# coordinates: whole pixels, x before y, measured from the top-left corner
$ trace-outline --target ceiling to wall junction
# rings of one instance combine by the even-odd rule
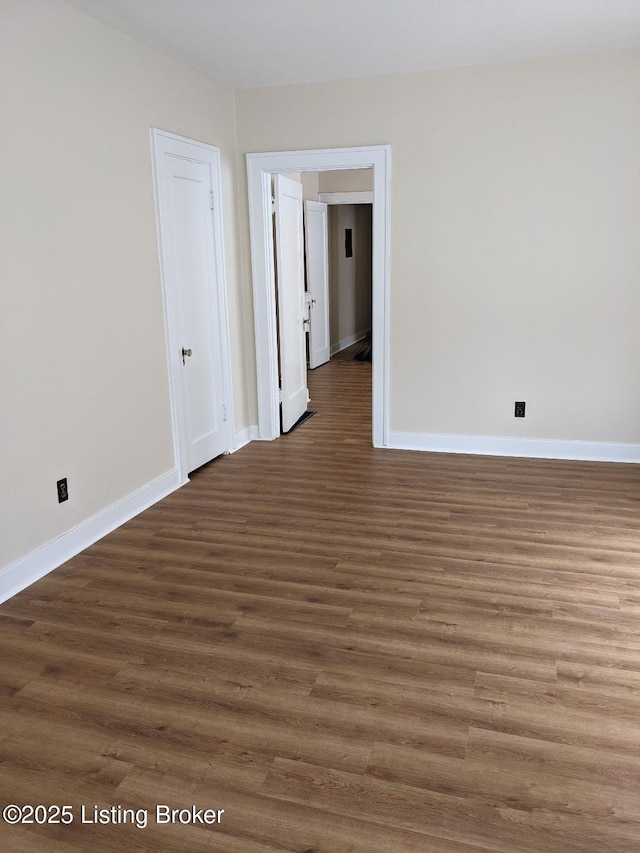
[[[192,0],[67,0],[70,4],[150,46],[179,59],[221,83],[238,89],[468,66],[579,53],[640,47],[640,0],[391,0]]]

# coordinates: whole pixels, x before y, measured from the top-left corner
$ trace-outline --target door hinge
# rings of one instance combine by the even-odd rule
[[[223,403],[222,408],[223,418],[222,418],[225,423],[228,419],[227,405]]]
[[[276,201],[275,197],[272,197],[271,200],[271,212],[274,213],[276,212]]]
[[[214,195],[213,190],[210,190],[210,206],[211,210],[214,210],[215,209],[214,202]]]
[[[283,402],[282,388],[279,388],[278,391],[278,402],[281,403]]]

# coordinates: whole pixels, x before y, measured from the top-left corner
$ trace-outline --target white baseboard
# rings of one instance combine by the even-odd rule
[[[538,458],[609,462],[640,463],[640,444],[623,444],[577,441],[545,440],[475,436],[443,435],[394,432],[390,432],[386,446],[390,448],[436,452]]]
[[[332,344],[330,348],[330,355],[332,356],[338,353],[357,342],[363,340],[366,336],[368,330],[363,330],[340,340],[336,343]]]
[[[252,441],[259,440],[259,430],[257,425],[250,425],[234,433],[233,446],[233,450],[230,452],[234,453]]]
[[[143,511],[185,484],[180,481],[177,469],[173,469],[130,495],[95,515],[23,558],[9,566],[0,573],[0,602],[5,601],[30,585]]]

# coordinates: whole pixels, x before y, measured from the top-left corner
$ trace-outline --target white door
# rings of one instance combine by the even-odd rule
[[[185,475],[231,448],[227,418],[229,410],[229,365],[226,314],[222,277],[223,273],[221,223],[215,221],[219,215],[219,174],[217,152],[209,147],[165,137],[156,136],[156,163],[161,245],[167,299],[170,363],[173,379],[175,417],[178,421],[180,466]]]
[[[305,233],[307,284],[309,306],[309,367],[312,369],[330,360],[329,298],[328,252],[328,227],[327,204],[313,201],[305,201]]]
[[[279,353],[280,369],[282,431],[287,433],[306,410],[308,399],[306,368],[306,346],[304,326],[305,312],[302,187],[300,183],[276,174],[274,181],[276,265],[278,300]]]

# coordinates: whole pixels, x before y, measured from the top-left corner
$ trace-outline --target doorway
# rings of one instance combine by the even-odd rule
[[[280,436],[278,368],[273,232],[271,225],[271,179],[273,174],[316,172],[359,169],[373,169],[372,242],[372,289],[373,387],[372,426],[373,446],[384,447],[388,442],[389,283],[390,197],[390,145],[358,148],[248,154],[247,161],[257,364],[259,437],[270,440]]]
[[[311,377],[306,368],[312,371],[325,364],[335,355],[361,341],[354,358],[371,362],[371,303],[372,169],[317,172],[277,174],[273,177],[273,208],[280,381],[281,430],[284,434],[297,427],[313,413],[308,410]]]

